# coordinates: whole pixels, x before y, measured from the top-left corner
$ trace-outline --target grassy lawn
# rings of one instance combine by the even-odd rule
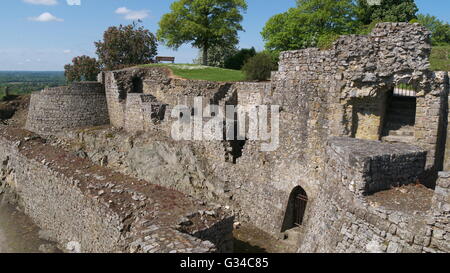
[[[187,79],[196,80],[205,80],[219,82],[229,82],[244,81],[245,77],[242,71],[218,68],[192,64],[148,64],[146,65],[142,65],[143,67],[160,66],[168,67],[172,70],[174,75]]]
[[[430,60],[431,64],[431,69],[435,71],[450,71],[450,45],[446,45],[448,46],[437,46],[433,47],[431,56]]]

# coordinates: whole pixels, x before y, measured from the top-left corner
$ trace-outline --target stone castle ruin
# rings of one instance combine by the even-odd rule
[[[135,68],[100,73],[97,83],[80,83],[64,89],[49,89],[32,95],[26,129],[41,134],[55,134],[66,141],[82,143],[84,156],[93,162],[131,177],[170,189],[162,198],[169,198],[173,191],[207,203],[219,204],[230,210],[216,220],[215,229],[206,229],[200,239],[214,243],[210,251],[229,250],[228,238],[232,221],[228,213],[238,220],[247,222],[276,237],[288,238],[299,252],[450,252],[449,225],[450,201],[450,168],[448,128],[449,73],[429,71],[430,33],[418,24],[383,23],[377,25],[368,36],[343,36],[328,50],[311,49],[283,52],[280,56],[279,70],[274,72],[270,82],[250,83],[222,83],[176,79],[163,67]],[[214,105],[238,105],[245,108],[254,105],[280,105],[280,138],[278,150],[261,153],[259,142],[254,140],[193,141],[174,141],[169,135],[174,120],[171,116],[172,108],[181,103],[192,108],[197,96]],[[110,124],[93,134],[79,129]],[[28,212],[38,219],[44,216],[30,205]],[[179,250],[176,241],[171,247],[157,248],[162,252]],[[11,161],[15,147],[1,153]],[[95,242],[85,243],[92,246],[85,250],[97,250]],[[95,221],[110,222],[99,215]],[[121,251],[130,251],[130,245],[124,245]],[[11,164],[7,163],[4,168],[11,170]],[[147,252],[151,248],[147,247],[138,251]],[[140,243],[134,240],[133,250]],[[82,218],[90,219],[88,214],[82,214]],[[57,238],[65,242],[69,238]],[[162,221],[156,216],[153,221]]]

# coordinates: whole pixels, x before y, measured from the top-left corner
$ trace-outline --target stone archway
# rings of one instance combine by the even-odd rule
[[[305,190],[302,187],[298,186],[294,188],[289,197],[288,204],[286,210],[282,227],[281,232],[285,232],[285,231],[299,227],[303,224],[308,202],[308,196]]]

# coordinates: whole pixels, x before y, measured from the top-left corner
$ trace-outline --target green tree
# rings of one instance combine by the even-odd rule
[[[274,59],[272,55],[266,52],[261,52],[247,60],[242,69],[245,75],[247,80],[254,80],[261,81],[269,79],[271,75],[271,72],[277,69],[277,65],[274,61]]]
[[[358,28],[360,24],[356,19],[354,0],[343,0],[339,1],[331,0],[297,0],[297,8],[290,8],[287,12],[273,16],[266,24],[261,34],[266,43],[266,49],[273,51],[281,51],[306,48],[316,46],[323,36],[327,37],[345,34],[354,33]]]
[[[238,51],[233,55],[228,57],[225,61],[225,65],[224,63],[225,68],[229,69],[240,70],[248,59],[256,55],[256,51],[254,47],[253,47],[249,49],[244,48]]]
[[[79,81],[95,81],[100,70],[100,65],[96,59],[85,55],[73,58],[72,64],[68,64],[64,66],[65,71],[65,75],[68,82]]]
[[[157,41],[155,35],[143,27],[135,23],[125,26],[121,25],[118,27],[110,27],[104,32],[103,41],[95,42],[96,50],[101,65],[107,70],[113,70],[140,64],[146,64],[152,62],[157,53]]]
[[[356,11],[358,19],[361,22],[365,25],[369,25],[373,22],[409,22],[414,19],[416,19],[416,15],[418,11],[418,8],[414,0],[378,0],[379,4],[372,4],[378,1],[357,0],[357,4]]]
[[[202,49],[203,53],[203,64],[208,66],[208,53],[209,49],[222,44],[236,45],[238,42],[238,32],[243,30],[241,23],[243,19],[242,12],[246,11],[247,5],[245,0],[179,0],[171,4],[171,12],[164,15],[159,23],[160,28],[157,33],[158,39],[165,43],[170,48],[177,49],[182,45],[189,42],[196,48]]]
[[[433,45],[442,45],[449,44],[450,42],[450,24],[447,23],[435,17],[435,16],[419,14],[417,17],[417,20],[413,20],[412,22],[417,22],[419,23],[428,29],[429,29],[432,34],[432,41]]]

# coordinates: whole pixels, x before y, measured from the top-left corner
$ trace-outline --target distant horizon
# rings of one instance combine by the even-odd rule
[[[1,4],[3,13],[0,17],[0,24],[8,27],[0,28],[0,37],[4,37],[0,44],[0,71],[64,71],[64,65],[70,63],[73,58],[84,54],[96,58],[94,42],[102,39],[103,32],[110,26],[125,25],[139,19],[144,27],[155,33],[161,16],[170,11],[170,4],[176,0],[166,0],[149,3],[137,0],[103,0],[89,1],[81,0],[80,4],[64,0],[56,0],[50,5],[28,3],[22,0],[4,0]],[[248,10],[244,15],[243,26],[246,32],[239,32],[240,40],[238,47],[243,48],[255,47],[258,52],[264,49],[264,42],[260,34],[267,20],[277,14],[284,12],[296,5],[296,0],[265,1],[262,5],[260,0],[247,0]],[[433,15],[443,21],[450,22],[450,6],[448,0],[415,0],[420,13]],[[199,49],[193,48],[188,44],[175,51],[160,44],[158,51],[158,55],[175,57],[177,63],[191,63],[198,57]]]
[[[0,74],[2,72],[43,72],[41,73],[48,72],[60,72],[64,73],[66,71],[62,70],[41,70],[43,71],[37,70],[0,70]]]

